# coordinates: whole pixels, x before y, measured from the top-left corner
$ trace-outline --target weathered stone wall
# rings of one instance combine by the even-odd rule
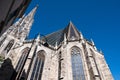
[[[70,42],[66,44],[63,44],[58,50],[54,50],[44,46],[43,45],[39,46],[35,44],[31,47],[32,43],[28,43],[22,44],[22,45],[11,50],[10,49],[9,56],[9,57],[12,61],[13,67],[15,68],[19,60],[22,53],[22,50],[27,47],[31,48],[31,50],[29,54],[26,62],[23,69],[24,69],[27,74],[33,55],[36,47],[37,47],[36,53],[40,50],[44,50],[45,52],[45,61],[43,70],[42,75],[42,80],[58,80],[58,78],[62,78],[62,80],[73,80],[72,76],[72,72],[71,55],[71,48],[75,46],[79,48],[80,50],[80,54],[82,58],[83,65],[85,78],[87,80],[92,80],[90,79],[97,80],[113,80],[113,78],[109,69],[108,65],[107,65],[105,60],[103,54],[102,54],[95,50],[95,48],[87,43],[83,43],[84,42],[75,41],[77,42]],[[28,76],[28,80],[29,80],[32,72],[32,69],[34,65],[32,63]],[[59,76],[59,61],[61,60],[61,69],[60,72],[61,73]],[[60,59],[59,60],[59,55],[61,52],[61,59]],[[84,48],[83,44],[86,46]]]

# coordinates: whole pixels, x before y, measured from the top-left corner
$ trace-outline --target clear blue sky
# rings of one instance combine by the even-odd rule
[[[101,49],[103,52],[105,56],[107,62],[115,79],[116,80],[120,80],[120,0],[32,0],[32,1],[26,12],[27,13],[37,4],[39,4],[39,7],[35,16],[35,20],[32,27],[29,37],[29,38],[33,38],[37,33],[43,34],[45,35],[58,30],[61,29],[65,28],[69,22],[71,20],[78,29],[80,31],[81,31],[85,38],[86,38],[89,40],[92,38],[94,41],[99,51]]]

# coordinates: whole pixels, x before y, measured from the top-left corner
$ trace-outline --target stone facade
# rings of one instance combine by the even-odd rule
[[[23,79],[26,80],[113,80],[113,78],[108,66],[105,60],[104,55],[100,52],[99,52],[95,46],[93,41],[89,41],[85,39],[82,35],[71,22],[68,25],[64,30],[61,30],[48,35],[45,37],[40,37],[40,35],[38,35],[36,39],[26,40],[26,38],[29,33],[31,26],[33,22],[33,18],[37,7],[36,7],[26,16],[24,16],[20,19],[13,25],[1,36],[0,41],[0,55],[6,59],[9,58],[11,61],[13,66],[16,71],[16,75],[14,75],[14,79],[17,80]],[[74,58],[73,59],[74,55],[78,58],[78,60]],[[72,61],[72,59],[77,60],[76,62]],[[72,52],[72,50],[76,50],[76,52]],[[80,66],[77,62],[81,63]],[[78,57],[75,55],[81,55]],[[74,69],[78,69],[79,70],[74,70]],[[80,71],[84,70],[83,71],[83,72]]]

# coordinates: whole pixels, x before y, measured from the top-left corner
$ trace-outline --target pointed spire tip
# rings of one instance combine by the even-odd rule
[[[39,5],[38,4],[34,7],[37,9],[38,9]]]
[[[40,34],[39,32],[36,39],[39,40],[40,38]]]
[[[69,24],[73,24],[71,20],[70,20]]]

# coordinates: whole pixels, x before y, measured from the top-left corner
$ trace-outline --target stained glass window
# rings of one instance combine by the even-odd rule
[[[71,56],[72,68],[73,80],[85,80],[85,77],[83,67],[82,58],[81,57],[79,48],[75,47],[73,47],[71,51]]]
[[[44,64],[45,57],[44,54],[45,52],[42,50],[38,52],[35,58],[34,66],[32,72],[32,74],[30,80],[41,80],[42,73]]]

